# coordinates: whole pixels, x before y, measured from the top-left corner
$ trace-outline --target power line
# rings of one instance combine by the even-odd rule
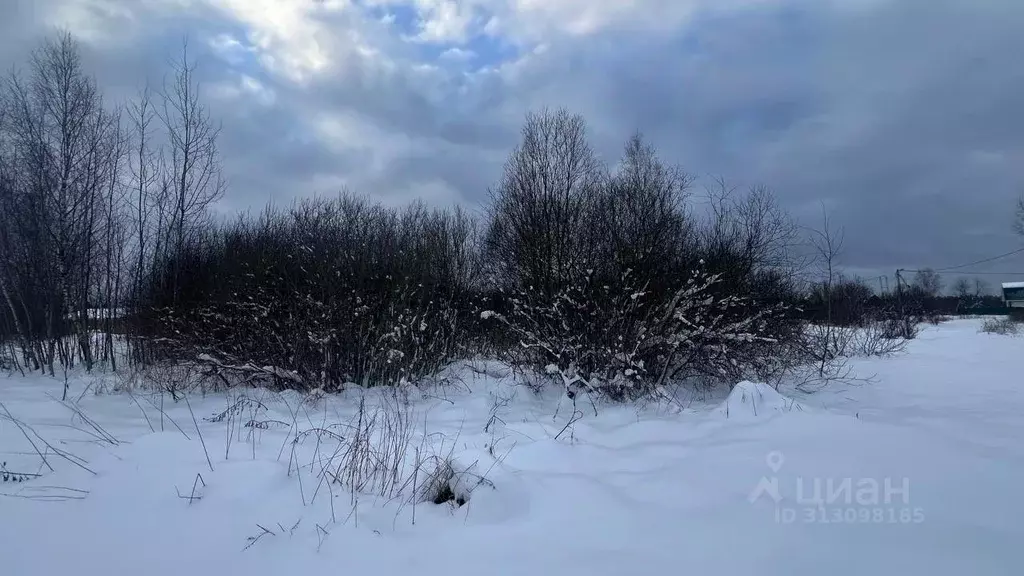
[[[937,272],[943,272],[961,269],[976,265],[993,261],[1024,252],[1024,247],[1016,250],[995,256],[964,264],[934,270]]]
[[[979,275],[1024,275],[1024,272],[977,272],[967,271],[962,274]]]
[[[968,275],[1024,275],[1024,272],[1001,272],[979,271],[962,271],[961,274]],[[906,272],[917,272],[924,271],[921,269],[910,269],[902,268],[901,271]],[[932,271],[939,272],[938,270],[934,270]]]

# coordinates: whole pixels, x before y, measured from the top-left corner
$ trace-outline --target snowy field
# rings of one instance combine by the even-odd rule
[[[522,387],[498,364],[479,364],[454,370],[444,390],[359,391],[318,399],[256,391],[195,395],[176,403],[153,392],[115,393],[113,379],[73,381],[70,402],[60,403],[63,382],[47,378],[0,377],[0,458],[9,474],[0,489],[0,574],[35,575],[420,574],[513,575],[777,574],[786,576],[864,574],[976,575],[1019,574],[1024,536],[1024,338],[980,334],[978,321],[960,320],[925,329],[903,355],[855,362],[855,373],[866,380],[806,394],[743,383],[728,397],[692,397],[678,405],[608,406],[581,401],[575,408],[554,394],[539,396]],[[430,502],[447,487],[461,504]]]

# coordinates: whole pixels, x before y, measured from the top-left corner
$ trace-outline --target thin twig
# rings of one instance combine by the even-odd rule
[[[175,420],[166,413],[162,406],[165,393],[161,392],[161,406],[157,406],[153,401],[148,398],[145,398],[147,402],[157,410],[158,410],[161,415],[161,431],[164,431],[164,420],[165,418],[171,422],[175,427],[187,440],[191,441],[190,436],[177,424]]]
[[[205,481],[202,477],[198,472],[196,478],[194,482],[191,494],[187,496],[182,495],[176,486],[176,491],[179,498],[188,499],[190,505],[196,500],[200,500],[203,496],[196,496],[196,492],[200,483],[205,489],[206,485]]]
[[[211,472],[215,471],[214,470],[210,456],[196,418],[188,399],[188,395],[187,393],[183,395],[192,418],[201,443]]]
[[[0,401],[0,408],[2,408],[6,414],[8,419],[18,427],[21,432],[28,441],[42,461],[45,466],[52,472],[55,471],[38,447],[25,430],[20,421],[15,418],[4,404]]]
[[[155,429],[147,413],[138,401],[138,400],[131,391],[126,391],[129,397],[136,405],[142,413],[144,417],[151,432],[155,433]]]
[[[99,425],[86,415],[84,413],[77,405],[72,405],[65,401],[59,400],[47,393],[46,396],[62,405],[72,411],[75,415],[79,416],[82,420],[84,422],[94,429],[101,437],[111,444],[118,445],[120,442]]]
[[[273,532],[262,526],[258,524],[256,526],[262,530],[262,532],[256,536],[251,536],[247,538],[248,544],[243,548],[243,552],[244,551],[250,548],[264,536],[269,534],[276,537],[276,533]]]

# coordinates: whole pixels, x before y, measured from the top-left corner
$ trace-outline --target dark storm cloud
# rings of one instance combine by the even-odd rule
[[[703,12],[683,30],[642,33],[612,29],[583,36],[552,36],[545,49],[518,62],[491,62],[491,71],[461,68],[457,61],[435,61],[426,69],[409,60],[424,53],[395,39],[380,43],[391,65],[339,45],[327,45],[339,55],[334,67],[298,84],[262,69],[255,58],[221,58],[209,49],[209,39],[226,34],[246,44],[246,23],[228,20],[223,11],[194,8],[155,18],[141,8],[119,39],[117,18],[94,18],[92,38],[110,33],[110,42],[89,41],[89,58],[102,82],[115,94],[129,95],[147,74],[153,78],[187,31],[203,57],[203,77],[213,86],[238,86],[246,76],[258,83],[259,93],[211,99],[210,108],[224,123],[221,146],[232,187],[224,209],[280,203],[345,185],[392,203],[420,195],[429,201],[479,206],[499,174],[504,154],[514,145],[523,115],[529,108],[564,105],[587,116],[599,152],[614,162],[627,135],[639,128],[673,161],[700,175],[719,175],[738,185],[768,184],[805,225],[816,225],[823,205],[846,232],[845,265],[869,274],[904,267],[951,265],[1005,252],[1020,244],[1009,228],[1013,202],[1024,189],[1024,67],[1024,3],[1017,1],[892,0],[758,2],[728,13]],[[8,18],[0,19],[2,59],[15,60],[32,35],[45,29],[44,11],[63,2],[116,6],[119,0],[0,1]],[[354,129],[326,136],[320,122],[333,116],[359,119]],[[356,23],[344,14],[325,21],[340,39]],[[1024,261],[987,264],[987,270],[1024,270]],[[375,23],[361,32],[376,39],[383,30]]]
[[[795,137],[767,175],[783,186],[790,181],[796,197],[805,202],[816,194],[832,200],[837,220],[847,227],[850,265],[862,266],[941,266],[970,261],[1011,250],[1021,244],[1010,230],[1012,207],[1024,184],[1024,110],[1019,103],[1024,91],[1024,75],[1018,61],[1024,50],[1024,4],[1010,0],[982,2],[924,1],[901,2],[829,23],[818,69],[824,90],[821,120],[840,129],[815,131],[795,130]],[[991,264],[989,270],[1023,268],[1018,260]],[[814,146],[828,140],[831,146]]]
[[[1010,0],[978,3],[931,1],[880,2],[870,7],[834,10],[806,5],[799,10],[770,7],[697,23],[685,35],[630,44],[623,41],[601,47],[572,45],[551,57],[544,72],[534,71],[532,90],[585,111],[597,128],[624,136],[634,127],[647,132],[665,154],[698,174],[714,173],[739,184],[766,183],[807,225],[816,225],[824,203],[835,223],[846,228],[847,266],[890,273],[896,267],[952,265],[1007,251],[1020,244],[1009,228],[1013,202],[1024,189],[1024,69],[1018,63],[1024,51],[1024,4]],[[987,270],[1024,268],[1013,259],[988,265]]]

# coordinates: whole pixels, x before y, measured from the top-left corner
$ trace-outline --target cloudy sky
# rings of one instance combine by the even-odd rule
[[[598,152],[612,162],[631,131],[642,130],[670,160],[703,177],[720,176],[737,187],[766,183],[789,210],[809,226],[817,223],[823,204],[847,234],[843,265],[866,275],[888,273],[898,267],[952,266],[1024,247],[1011,230],[1013,204],[1024,189],[1024,5],[1019,0],[0,0],[0,65],[9,70],[45,34],[62,25],[81,40],[88,63],[112,99],[127,98],[147,80],[157,86],[186,34],[199,63],[209,106],[223,122],[221,149],[231,188],[221,208],[231,210],[287,202],[297,196],[334,193],[344,186],[395,205],[418,197],[437,204],[480,206],[515,140],[526,110],[563,105],[586,116]],[[1024,272],[1024,256],[990,262],[967,270]]]

